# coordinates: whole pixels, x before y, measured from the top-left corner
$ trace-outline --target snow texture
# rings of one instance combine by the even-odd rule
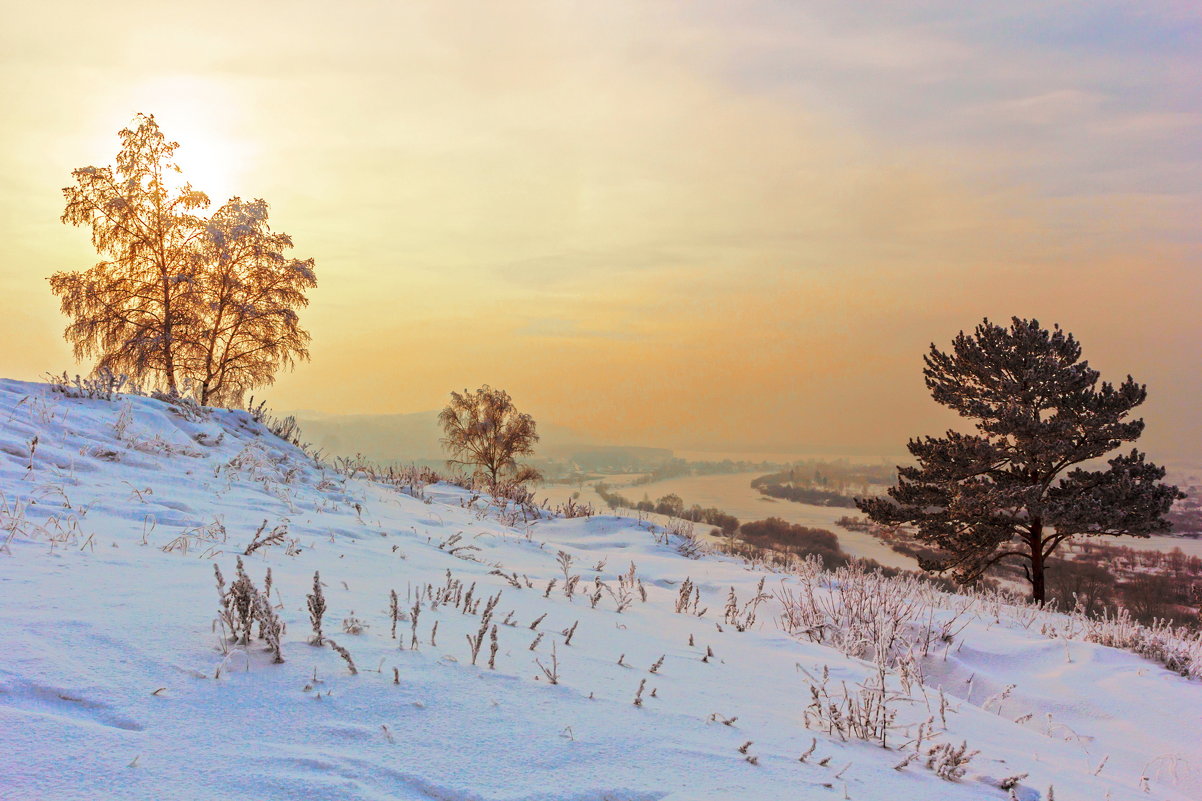
[[[908,693],[895,668],[886,675],[896,717],[888,748],[806,727],[812,687],[827,670],[832,697],[874,680],[879,668],[785,624],[780,599],[788,591],[837,598],[829,578],[772,574],[726,557],[685,558],[674,537],[624,517],[514,519],[513,510],[454,485],[434,484],[408,494],[386,484],[339,474],[271,435],[246,412],[181,408],[148,397],[70,398],[39,384],[0,380],[0,643],[0,799],[373,799],[640,801],[700,799],[1047,799],[1050,785],[1059,801],[1202,798],[1202,686],[1132,653],[1047,633],[1057,618],[954,595],[921,609],[928,629],[956,620],[948,636],[912,665]],[[265,532],[286,524],[286,539],[242,557],[249,578],[260,588],[270,567],[275,610],[287,625],[279,665],[261,640],[231,645],[219,627],[214,562],[231,581],[235,564],[265,520]],[[955,782],[939,777],[924,752],[904,765],[918,724],[941,715],[947,727],[934,741],[978,751]],[[429,597],[449,584],[482,600],[497,595],[498,652],[489,670],[487,641],[473,666],[467,637],[480,629],[480,613]],[[312,645],[306,600],[316,570],[324,583],[325,633],[352,655],[357,676],[332,648]],[[746,632],[723,620],[732,587],[742,610],[763,578],[767,595]],[[675,610],[684,580],[697,584],[700,615]],[[636,579],[625,611],[615,609],[632,563]],[[410,648],[410,609],[421,594],[416,649]],[[403,616],[391,636],[390,593],[395,589]],[[342,630],[352,616],[366,625],[358,635]],[[570,598],[563,589],[570,575],[580,575]],[[559,551],[572,557],[565,577]],[[998,785],[1022,773],[1011,791]]]

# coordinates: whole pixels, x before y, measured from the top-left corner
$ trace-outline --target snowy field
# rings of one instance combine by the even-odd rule
[[[689,542],[622,517],[524,519],[521,510],[446,484],[400,489],[319,466],[239,411],[194,411],[147,398],[77,399],[51,393],[45,385],[0,380],[0,797],[6,801],[86,799],[373,799],[641,801],[655,799],[1051,799],[1074,801],[1202,798],[1202,685],[1135,654],[1087,641],[1079,621],[978,597],[954,596],[867,576],[766,573],[725,557],[687,558]],[[220,599],[214,566],[231,591],[240,557],[257,597],[270,570],[271,588],[247,643],[230,642],[228,626],[239,613]],[[317,570],[322,584],[324,634],[346,652],[358,672],[333,647],[314,645],[307,599]],[[278,665],[260,633],[276,616],[283,624]]]

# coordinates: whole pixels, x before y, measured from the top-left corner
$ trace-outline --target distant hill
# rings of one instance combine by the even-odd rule
[[[378,462],[429,463],[442,461],[447,457],[439,442],[441,434],[437,424],[438,412],[432,410],[405,414],[363,415],[329,415],[316,412],[302,411],[293,413],[301,427],[304,439],[330,456],[350,456],[361,454]],[[538,425],[540,440],[536,448],[536,458],[576,463],[584,469],[594,470],[612,467],[632,469],[654,466],[673,457],[669,449],[604,444],[569,428],[541,421]]]
[[[436,421],[438,412],[433,411],[404,414],[372,415],[324,415],[301,411],[295,414],[302,430],[304,439],[331,456],[351,456],[360,453],[374,461],[430,461],[442,458]]]

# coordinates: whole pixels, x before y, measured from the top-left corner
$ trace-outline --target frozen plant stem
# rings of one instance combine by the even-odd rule
[[[553,641],[552,646],[551,668],[549,669],[545,666],[536,657],[536,663],[547,678],[550,684],[555,685],[559,683],[559,675],[556,644]]]
[[[322,630],[322,620],[326,607],[319,572],[315,570],[313,584],[313,592],[307,596],[307,604],[314,635],[310,643],[319,647],[325,643]]]
[[[349,651],[339,645],[331,639],[326,639],[326,643],[340,656],[344,659],[352,675],[357,675],[358,671]]]

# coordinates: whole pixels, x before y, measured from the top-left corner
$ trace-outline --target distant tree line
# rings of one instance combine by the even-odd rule
[[[854,464],[847,460],[828,461],[820,460],[809,460],[795,463],[777,472],[752,479],[751,486],[767,497],[814,505],[852,508],[856,506],[855,496],[849,493],[858,490],[861,496],[871,495],[873,486],[887,486],[896,480],[896,468],[884,465]]]
[[[1124,607],[1137,619],[1148,622],[1158,618],[1197,623],[1202,606],[1202,558],[1187,555],[1179,549],[1162,552],[1085,540],[1073,543],[1063,557],[1051,560],[1047,569],[1050,599],[1061,608],[1070,608],[1078,603],[1089,612],[1113,611],[1118,607]]]
[[[653,483],[679,477],[692,475],[692,468],[685,459],[674,458],[664,462],[645,474],[633,480],[631,485],[640,485]]]
[[[712,461],[701,460],[697,461],[674,458],[662,463],[643,475],[633,480],[630,485],[645,485],[680,477],[690,476],[717,475],[776,469],[780,467],[779,463],[764,461],[758,462],[728,459]]]
[[[610,509],[625,508],[682,519],[713,527],[713,536],[723,539],[722,548],[729,553],[784,564],[795,558],[817,556],[828,570],[850,563],[853,559],[840,547],[837,535],[827,530],[807,527],[791,523],[778,518],[742,523],[734,516],[715,508],[704,508],[698,505],[687,506],[677,494],[668,494],[653,502],[648,499],[635,502],[612,490],[603,483],[598,483],[595,490]]]
[[[888,486],[896,480],[897,472],[894,466],[883,464],[866,464],[854,463],[847,459],[830,460],[811,459],[796,462],[787,466],[776,476],[775,483],[785,483],[795,486],[823,488],[844,493],[856,489],[864,489],[873,485]]]
[[[1202,536],[1202,506],[1197,499],[1198,487],[1191,486],[1186,489],[1190,496],[1177,503],[1166,515],[1174,533],[1186,536],[1198,537]]]
[[[852,496],[845,495],[837,491],[775,483],[781,474],[770,475],[752,479],[751,486],[766,496],[801,503],[822,506],[852,508],[856,507],[856,499]]]
[[[697,504],[687,507],[682,499],[674,493],[663,496],[654,502],[648,499],[634,501],[612,490],[602,481],[595,485],[596,492],[611,511],[622,508],[668,516],[715,527],[725,536],[729,536],[740,527],[740,520],[714,507],[704,508]]]
[[[837,535],[827,530],[807,527],[774,518],[742,524],[738,531],[738,539],[756,546],[801,557],[817,556],[828,570],[847,564],[851,561],[851,557],[841,549]]]

